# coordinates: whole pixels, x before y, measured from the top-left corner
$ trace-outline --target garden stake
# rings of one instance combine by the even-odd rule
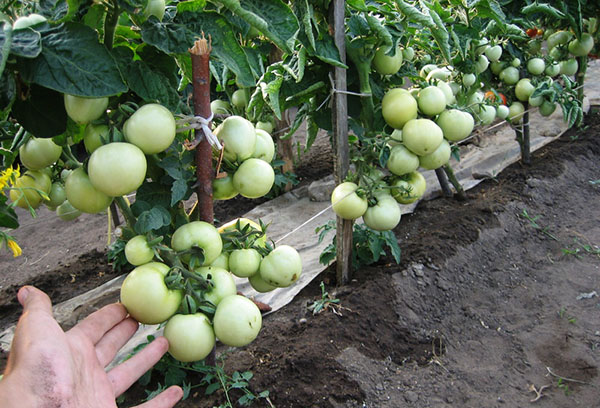
[[[336,159],[334,163],[335,183],[339,184],[343,182],[349,170],[348,118],[347,111],[347,95],[343,92],[347,90],[346,75],[346,70],[336,66],[333,70],[335,89],[342,92],[335,92],[333,96],[333,103],[332,116],[336,154]],[[337,236],[336,273],[336,281],[339,286],[349,283],[351,276],[353,232],[353,221],[336,217],[337,226],[336,231]],[[339,50],[342,62],[345,63],[346,48],[345,43],[345,0],[334,0],[332,7],[332,13],[331,22],[333,26],[334,38],[335,43]]]
[[[193,47],[189,51],[191,55],[193,76],[193,97],[194,111],[195,115],[206,118],[211,117],[210,98],[210,72],[209,63],[211,48],[209,41],[203,36],[196,41]],[[198,200],[197,213],[197,219],[212,224],[214,223],[214,217],[212,183],[213,174],[212,163],[212,148],[207,137],[203,137],[200,143],[196,146],[195,157],[197,182],[196,192]],[[194,132],[203,132],[200,128]]]
[[[523,141],[522,160],[524,164],[529,165],[531,164],[531,152],[530,141],[529,110],[528,102],[524,102],[523,104],[525,108],[523,119]]]

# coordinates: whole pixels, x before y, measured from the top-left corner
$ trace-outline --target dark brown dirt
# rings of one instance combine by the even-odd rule
[[[402,262],[397,266],[388,257],[376,265],[357,270],[350,284],[335,288],[332,269],[327,270],[300,293],[289,306],[265,318],[260,337],[249,346],[229,353],[226,359],[227,372],[251,370],[254,374],[249,387],[257,392],[269,389],[271,402],[278,407],[527,407],[599,407],[600,303],[598,296],[580,297],[600,290],[600,114],[595,108],[581,131],[571,131],[533,155],[532,166],[514,165],[469,191],[465,203],[443,198],[421,203],[413,215],[405,216],[395,232],[402,249]],[[320,297],[320,280],[340,303],[337,315],[330,309],[314,316],[306,307]],[[207,397],[200,388],[177,407],[217,406],[226,402],[222,393]],[[124,405],[135,405],[144,394],[144,386],[134,386]],[[541,386],[547,386],[536,403],[532,402]],[[53,282],[63,285],[69,274]],[[84,259],[78,265],[84,270],[88,265]],[[270,406],[263,400],[255,406]],[[241,395],[232,390],[234,400]],[[98,263],[91,262],[96,274]]]

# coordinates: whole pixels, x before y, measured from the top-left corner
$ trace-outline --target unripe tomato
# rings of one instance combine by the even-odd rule
[[[106,125],[96,125],[89,123],[86,127],[84,133],[83,139],[85,148],[88,153],[93,153],[96,149],[104,144],[103,139],[108,142],[109,132],[109,127]]]
[[[401,218],[401,211],[395,199],[391,195],[385,194],[381,194],[376,197],[377,202],[375,205],[369,206],[362,218],[366,226],[377,231],[386,231],[391,230],[397,226]]]
[[[382,100],[382,114],[387,124],[396,129],[402,129],[406,122],[417,117],[417,109],[418,105],[416,100],[407,90],[400,88],[395,88],[388,91]]]
[[[403,142],[405,146],[414,153],[418,155],[425,155],[435,151],[441,143],[443,139],[443,133],[441,128],[434,122],[428,119],[413,119],[407,123],[403,128]]]
[[[47,21],[46,17],[36,13],[32,13],[26,16],[21,16],[17,18],[13,24],[13,30],[17,30],[26,28],[31,27],[36,25]]]
[[[456,98],[454,93],[450,85],[446,82],[442,81],[438,81],[436,85],[440,90],[444,93],[446,101],[446,105],[451,105],[455,103],[456,102]]]
[[[260,263],[259,273],[264,281],[269,284],[278,287],[288,287],[298,280],[302,271],[302,263],[300,255],[293,247],[286,245],[280,245],[262,259]]]
[[[529,106],[534,107],[539,107],[544,101],[544,97],[540,95],[533,97],[533,93],[528,99]]]
[[[107,195],[113,197],[125,195],[133,192],[142,184],[146,177],[147,163],[144,153],[137,147],[130,143],[126,143],[117,142],[107,144],[100,147],[93,152],[88,163],[88,173],[91,182],[95,188]]]
[[[225,269],[211,265],[205,267],[197,268],[195,272],[211,283],[213,287],[209,290],[204,292],[204,299],[216,306],[221,302],[221,300],[228,296],[235,295],[237,292],[236,284],[232,273]]]
[[[159,262],[151,262],[137,267],[127,275],[121,286],[120,296],[121,302],[126,308],[128,312],[134,319],[143,324],[158,324],[165,321],[175,314],[183,298],[182,291],[168,289],[164,281],[165,277],[169,271],[171,267]]]
[[[451,148],[449,143],[444,139],[440,145],[432,153],[425,155],[419,157],[420,167],[429,170],[433,170],[441,167],[448,163],[451,155]]]
[[[70,204],[68,200],[66,200],[56,208],[56,213],[59,218],[64,221],[70,221],[76,219],[83,213],[77,209]]]
[[[67,114],[74,122],[81,124],[86,124],[100,118],[105,112],[107,108],[109,100],[108,97],[94,98],[87,98],[64,94],[64,103]]]
[[[387,55],[385,50],[381,48],[377,50],[373,59],[373,64],[375,71],[382,75],[392,75],[396,74],[399,70],[401,66],[403,61],[402,49],[398,46],[393,56]]]
[[[410,62],[414,59],[415,53],[414,49],[411,47],[407,47],[402,50],[403,58],[405,60]]]
[[[487,70],[489,66],[489,61],[486,56],[482,55],[481,54],[475,64],[475,73],[480,74]]]
[[[528,101],[530,95],[534,92],[535,88],[534,86],[528,78],[523,78],[516,84],[515,89],[515,94],[517,98],[521,101]]]
[[[231,109],[231,105],[226,101],[225,101],[217,99],[212,101],[211,102],[210,104],[211,110],[214,114],[229,114]]]
[[[270,164],[261,159],[253,158],[249,158],[242,163],[235,172],[233,176],[233,185],[236,191],[243,196],[249,198],[257,198],[262,197],[270,191],[274,183],[275,177],[274,171]]]
[[[212,267],[224,269],[228,271],[229,269],[229,265],[228,258],[229,260],[229,255],[227,252],[223,252],[217,257],[218,258],[209,265]]]
[[[137,266],[145,264],[151,261],[154,257],[154,252],[152,248],[148,245],[148,241],[144,235],[137,235],[129,240],[126,244],[124,252],[127,260],[131,265]]]
[[[500,45],[496,45],[490,47],[485,50],[485,54],[489,61],[494,62],[499,61],[500,58],[502,54],[502,48]]]
[[[212,180],[213,198],[215,200],[228,200],[235,197],[239,194],[235,188],[233,184],[233,177],[228,173],[225,177],[215,178]]]
[[[399,144],[391,148],[390,156],[387,162],[386,166],[393,174],[398,175],[402,175],[414,171],[418,168],[419,164],[419,157],[409,150],[402,144]]]
[[[201,266],[207,266],[217,259],[222,250],[223,246],[221,236],[215,227],[207,222],[199,221],[193,221],[179,227],[174,233],[171,240],[171,248],[177,251],[182,251],[187,250],[193,247],[197,247],[202,249],[204,253],[204,262]],[[182,260],[187,263],[190,259],[190,255],[182,256]]]
[[[434,116],[439,114],[445,109],[446,105],[446,98],[442,90],[435,86],[429,86],[419,91],[417,100],[419,109],[422,113],[428,116]]]
[[[464,139],[470,135],[474,127],[474,119],[469,113],[454,109],[446,110],[440,114],[436,121],[437,124],[441,129],[445,138],[451,141],[459,141]]]
[[[505,68],[506,64],[505,62],[501,61],[496,61],[498,62],[493,62],[490,64],[490,68],[491,72],[495,75],[499,75],[501,71]]]
[[[247,106],[249,101],[249,97],[248,92],[246,89],[237,89],[237,90],[233,92],[232,96],[231,101],[232,104],[239,109],[245,109]]]
[[[146,19],[152,15],[158,18],[161,22],[165,13],[165,0],[148,0],[147,4],[143,12],[143,17]]]
[[[467,88],[468,87],[472,86],[475,82],[476,81],[476,77],[474,74],[470,73],[468,74],[463,75],[463,86],[464,84]]]
[[[560,74],[563,74],[568,76],[572,76],[576,74],[578,70],[578,63],[576,59],[572,58],[567,60],[559,62],[560,66]]]
[[[169,319],[164,329],[164,335],[169,343],[169,354],[178,361],[185,362],[193,362],[205,359],[211,352],[215,345],[215,334],[211,324],[207,316],[199,312],[194,314],[176,314]]]
[[[519,73],[518,69],[512,66],[510,67],[505,68],[500,72],[499,77],[501,81],[508,85],[513,85],[517,83],[519,79]]]
[[[521,63],[520,59],[515,57],[511,62],[511,66],[516,68],[520,67]]]
[[[399,204],[410,204],[422,197],[426,190],[426,181],[423,175],[419,171],[415,171],[395,179],[391,185],[392,189],[392,196]]]
[[[507,118],[507,119],[513,123],[520,123],[521,120],[523,116],[524,110],[524,105],[520,102],[513,102],[509,107],[509,114]]]
[[[233,295],[225,298],[218,304],[213,320],[213,324],[215,335],[223,344],[234,347],[242,347],[252,342],[258,335],[262,326],[262,318],[259,308],[249,299],[240,295]]]
[[[172,113],[162,105],[152,103],[140,107],[125,123],[123,127],[123,133],[127,141],[138,147],[146,154],[154,154],[162,152],[170,146],[175,138],[176,132],[176,124]]]
[[[231,231],[235,230],[239,221],[240,228],[244,228],[245,226],[250,225],[251,229],[257,231],[261,231],[261,226],[257,223],[250,219],[241,217],[243,218],[238,218],[224,224],[217,229],[220,234]],[[264,247],[267,241],[267,237],[266,234],[258,238],[255,242],[258,245]]]
[[[544,71],[546,67],[545,64],[544,60],[541,58],[531,58],[527,63],[527,69],[530,74],[535,75],[541,75]]]
[[[488,125],[492,123],[496,116],[496,110],[493,106],[489,105],[480,105],[478,114],[476,115],[481,125]]]
[[[351,182],[344,182],[335,187],[332,193],[331,199],[333,211],[340,217],[344,219],[351,220],[356,219],[362,216],[368,207],[368,202],[366,198],[359,196],[356,192],[359,186]]]
[[[97,213],[106,209],[111,203],[113,198],[96,189],[89,179],[83,168],[78,168],[70,173],[65,182],[65,187],[67,199],[74,207],[83,212],[88,213]]]
[[[231,116],[227,118],[215,129],[214,133],[224,144],[224,157],[230,161],[239,163],[251,157],[254,151],[256,140],[256,132],[254,127],[251,122],[240,116]]]
[[[260,293],[264,293],[272,291],[278,287],[271,285],[264,280],[261,276],[260,273],[256,273],[248,278],[248,280],[253,289]]]
[[[426,79],[429,83],[433,80],[438,80],[445,81],[449,78],[452,73],[451,72],[448,68],[444,67],[442,68],[437,68],[432,70],[427,74]]]
[[[46,138],[32,138],[19,148],[19,156],[22,164],[30,170],[40,170],[52,165],[60,158],[62,151],[62,147],[54,143],[52,139]]]
[[[238,277],[248,277],[252,276],[258,272],[262,258],[259,252],[255,249],[251,248],[245,249],[236,249],[232,251],[229,256],[229,269],[231,273]]]
[[[571,54],[577,57],[587,56],[590,53],[594,46],[594,40],[592,36],[588,33],[582,33],[581,39],[575,39],[569,42],[568,49]]]
[[[506,119],[510,113],[509,107],[505,105],[499,105],[496,112],[497,117],[501,119]]]
[[[548,76],[553,78],[553,77],[557,76],[560,72],[560,64],[558,63],[551,63],[553,64],[547,66],[545,69],[544,73]]]
[[[545,117],[549,116],[554,112],[556,108],[556,104],[552,102],[548,101],[544,101],[539,108],[540,114]]]
[[[270,134],[263,130],[256,128],[256,142],[252,156],[252,157],[257,158],[263,160],[268,163],[271,163],[275,154],[275,146],[272,138]]]
[[[273,121],[258,121],[254,127],[258,130],[263,130],[269,134],[270,136],[275,128]]]
[[[15,180],[14,188],[10,190],[9,194],[11,201],[15,202],[17,206],[26,209],[30,207],[35,209],[39,207],[43,200],[43,198],[38,191],[48,194],[50,192],[52,184],[49,176],[40,170],[35,171],[31,170],[26,172]]]
[[[62,182],[53,182],[50,191],[48,194],[49,200],[45,202],[46,206],[51,209],[55,209],[60,205],[66,200],[66,193],[64,185]]]

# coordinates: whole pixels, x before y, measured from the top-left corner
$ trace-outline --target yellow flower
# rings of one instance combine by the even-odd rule
[[[20,170],[18,165],[16,169],[11,167],[9,167],[0,173],[0,190],[5,188],[8,184],[12,185],[14,181],[15,180],[20,176]]]
[[[9,238],[8,237],[7,242],[8,248],[13,252],[13,256],[16,257],[20,256],[22,254],[22,250],[20,246],[19,246],[17,242]]]

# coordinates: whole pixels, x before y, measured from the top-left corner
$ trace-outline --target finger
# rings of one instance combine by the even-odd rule
[[[20,303],[24,309],[23,313],[27,312],[36,311],[40,311],[52,315],[52,306],[51,301],[47,294],[40,290],[32,286],[24,286],[17,292],[17,298]]]
[[[112,382],[115,393],[115,397],[117,397],[127,390],[131,385],[154,365],[165,354],[168,349],[168,340],[162,336],[156,339],[135,355],[108,372],[108,379]]]
[[[159,394],[151,400],[140,405],[133,407],[134,408],[170,408],[174,406],[183,396],[183,390],[178,386],[171,386]]]
[[[127,318],[119,323],[107,332],[102,339],[99,340],[96,345],[96,353],[100,364],[104,367],[108,365],[114,358],[117,353],[137,331],[139,324],[132,318]]]
[[[111,329],[126,318],[127,312],[124,306],[118,303],[114,303],[106,306],[88,316],[74,327],[70,332],[76,331],[81,333],[88,337],[93,344],[95,344]]]

